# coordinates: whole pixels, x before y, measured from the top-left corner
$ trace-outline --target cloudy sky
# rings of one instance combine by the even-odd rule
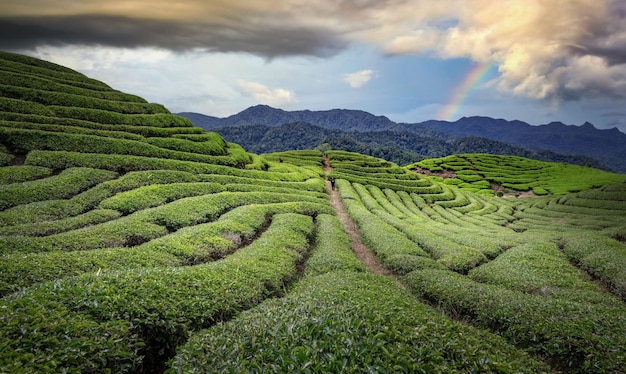
[[[252,105],[265,104],[289,110],[360,109],[401,122],[418,122],[430,119],[455,120],[463,116],[481,115],[540,124],[556,121],[579,125],[589,120],[599,128],[617,127],[626,133],[626,0],[197,0],[22,0],[0,2],[0,49],[24,53],[71,67],[116,88],[165,105],[173,112],[191,111],[222,117],[234,114]]]

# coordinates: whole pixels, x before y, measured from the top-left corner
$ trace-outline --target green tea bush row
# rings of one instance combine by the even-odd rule
[[[306,202],[289,202],[285,203],[249,204],[236,207],[224,214],[216,221],[183,228],[169,235],[155,239],[140,246],[137,248],[167,253],[176,256],[183,265],[193,265],[222,258],[236,249],[244,243],[252,241],[260,230],[271,222],[272,217],[277,214],[296,213],[314,216],[319,214],[332,212],[326,204]]]
[[[301,181],[308,178],[298,173],[272,173],[250,170],[243,170],[222,165],[198,162],[139,156],[133,156],[55,151],[42,151],[38,150],[29,152],[26,159],[26,164],[49,167],[55,169],[63,169],[75,166],[93,167],[101,169],[117,171],[123,173],[131,171],[150,170],[175,170],[193,173],[212,174],[210,173],[250,177],[259,177],[263,179],[268,179],[292,181]],[[225,156],[203,156],[212,158],[214,162],[232,163],[232,158]]]
[[[487,261],[486,255],[475,248],[453,242],[444,237],[431,233],[428,228],[418,224],[416,225],[391,215],[382,211],[375,211],[376,216],[380,219],[398,230],[416,246],[430,254],[435,259],[449,269],[463,273]]]
[[[397,195],[401,199],[404,206],[413,214],[412,219],[418,219],[419,221],[430,220],[430,217],[425,213],[418,207],[413,199],[410,194],[404,191],[396,191]]]
[[[383,210],[384,209],[378,202],[370,193],[366,187],[358,183],[352,183],[351,185],[354,190],[358,195],[360,201],[366,209],[371,211],[377,209]]]
[[[474,226],[466,227],[458,225],[443,225],[439,223],[429,223],[425,228],[430,232],[452,242],[465,246],[477,249],[488,258],[492,259],[499,255],[504,251],[516,244],[519,240],[516,235],[507,229],[500,230],[491,224],[486,227]]]
[[[94,89],[105,91],[113,90],[103,82],[90,78],[76,71],[63,66],[46,61],[29,57],[22,55],[1,51],[0,56],[2,62],[1,66],[2,70],[7,70],[25,74],[42,76],[48,79],[60,80],[79,87],[88,87]]]
[[[549,297],[558,297],[570,299],[572,294],[576,294],[576,299],[571,301],[588,302],[598,299],[611,299],[601,293],[601,289],[593,283],[586,281],[578,269],[572,266],[553,242],[540,242],[523,244],[511,248],[494,260],[470,271],[468,275],[471,279],[483,283],[487,283],[527,293]]]
[[[4,144],[19,153],[27,153],[34,150],[47,150],[77,152],[88,150],[92,153],[141,156],[153,158],[164,158],[198,162],[212,163],[233,166],[238,165],[238,161],[230,157],[222,156],[215,156],[177,151],[160,148],[153,145],[138,141],[123,139],[119,139],[90,135],[63,133],[37,130],[19,129],[0,127],[0,135]]]
[[[184,198],[193,196],[206,195],[224,191],[225,189],[221,184],[213,183],[194,182],[190,183],[153,184],[117,194],[102,201],[99,206],[104,209],[113,209],[121,212],[126,215],[144,209],[161,205]]]
[[[61,251],[30,253],[17,253],[0,256],[0,296],[5,296],[31,286],[38,283],[66,278],[87,273],[98,273],[125,270],[133,271],[140,268],[155,267],[181,266],[182,262],[178,257],[164,251],[156,251],[146,248],[125,248],[106,248],[90,251]]]
[[[388,206],[384,208],[392,214],[393,214],[399,217],[406,217],[420,221],[424,218],[421,214],[417,214],[412,210],[406,206],[404,200],[399,196],[402,191],[396,192],[390,189],[386,189],[383,191],[386,203],[387,201]],[[412,207],[416,208],[413,202],[411,200]],[[395,214],[391,212],[393,211],[397,212]]]
[[[76,107],[102,110],[126,114],[145,114],[170,113],[160,104],[143,103],[123,101],[116,101],[77,94],[58,92],[0,84],[0,95],[6,97],[38,103],[50,106],[59,106]]]
[[[287,163],[268,163],[270,167],[266,170],[274,173],[281,173],[285,174],[292,173],[304,175],[307,179],[310,178],[320,178],[325,176],[321,168],[317,167],[298,166]]]
[[[316,217],[317,230],[316,235],[315,249],[306,263],[305,276],[313,276],[341,270],[360,272],[366,271],[364,264],[357,259],[352,251],[349,237],[347,236],[341,223],[336,217],[326,214],[321,214]]]
[[[613,307],[602,305],[592,305],[553,298],[535,296],[493,285],[479,283],[455,272],[429,269],[409,273],[403,280],[417,294],[435,302],[443,309],[453,313],[460,313],[472,319],[473,323],[493,330],[513,344],[531,353],[545,358],[559,370],[566,370],[570,372],[590,373],[621,372],[626,355],[626,314],[623,307]]]
[[[608,286],[609,290],[626,302],[626,245],[616,240],[600,235],[589,233],[578,233],[565,235],[561,243],[565,255],[573,262]]]
[[[455,192],[451,188],[444,184],[441,184],[439,190],[432,193],[421,193],[417,192],[420,196],[426,203],[431,204],[438,201],[444,201],[455,200],[456,196]]]
[[[293,190],[288,188],[259,186],[254,184],[243,184],[239,183],[226,185],[215,183],[196,182],[192,183],[155,184],[120,193],[105,200],[100,203],[101,208],[118,210],[124,214],[129,214],[140,210],[165,204],[177,200],[188,197],[211,194],[225,191],[236,192],[258,192],[289,195],[298,194],[304,199],[311,198],[316,198],[322,201],[326,199],[326,194],[306,191]]]
[[[46,236],[68,231],[117,219],[121,216],[120,212],[114,210],[100,209],[95,209],[79,215],[58,220],[27,223],[11,226],[0,226],[0,235],[7,236],[13,235],[32,236]]]
[[[22,166],[12,166],[0,167],[0,185],[24,182],[38,179],[50,176],[52,174],[52,170],[48,168],[36,166],[20,165]]]
[[[281,292],[283,288],[297,276],[297,264],[307,252],[314,227],[311,217],[292,214],[274,216],[273,224],[259,239],[222,260],[192,267],[149,268],[109,274],[89,274],[34,286],[25,291],[0,300],[0,316],[3,341],[0,370],[6,372],[24,371],[77,372],[109,371],[118,373],[129,372],[162,370],[162,365],[173,353],[174,348],[186,340],[190,331],[210,326]]]
[[[67,200],[47,200],[14,207],[0,212],[0,226],[17,225],[45,221],[52,221],[74,216],[88,211],[94,208],[103,200],[118,193],[143,186],[154,184],[163,184],[179,182],[198,182],[197,176],[191,173],[169,170],[133,171],[123,175],[117,179],[107,181],[100,184]]]
[[[43,237],[33,237],[16,235],[0,237],[0,254],[45,252],[58,251],[82,251],[125,246],[135,246],[142,243],[167,234],[166,228],[136,216],[130,216],[69,231]]]
[[[178,230],[184,227],[213,221],[226,211],[242,205],[257,203],[305,202],[322,204],[330,208],[325,201],[296,194],[278,194],[259,192],[246,192],[242,193],[228,192],[223,192],[210,195],[199,196],[182,199],[154,208],[143,210],[119,219],[70,231],[44,237],[30,237],[16,236],[0,237],[0,247],[4,253],[12,253],[17,252],[24,253],[48,251],[62,251],[89,250],[101,248],[124,246],[135,246]]]
[[[323,204],[330,209],[327,200],[322,200],[318,198],[305,196],[299,193],[291,194],[278,194],[263,192],[223,192],[214,194],[186,198],[153,208],[140,211],[127,217],[135,216],[139,219],[159,224],[166,227],[171,233],[183,227],[209,222],[214,220],[227,211],[236,207],[248,204],[263,204],[287,202],[302,202]]]
[[[236,184],[255,185],[265,187],[273,187],[284,188],[302,191],[307,191],[325,193],[326,187],[323,180],[319,178],[311,178],[304,181],[279,181],[267,179],[253,178],[249,177],[214,174],[199,174],[197,176],[199,181],[224,184]]]
[[[268,187],[262,186],[255,184],[244,184],[236,183],[234,184],[228,184],[223,186],[225,191],[238,192],[263,192],[277,194],[297,194],[301,196],[303,200],[308,199],[318,199],[321,201],[325,201],[328,199],[328,195],[326,193],[320,192],[297,190],[294,190],[287,187]]]
[[[567,200],[564,204],[569,205],[580,207],[584,207],[597,209],[608,210],[617,210],[621,212],[626,211],[626,200],[611,200],[607,199],[603,200],[595,199],[591,199],[576,197],[572,197]],[[622,197],[626,194],[622,193]]]
[[[321,167],[323,162],[322,152],[318,151],[287,151],[285,152],[276,152],[268,154],[264,154],[263,157],[269,161],[278,162],[287,162],[295,165],[302,166],[317,166]]]
[[[94,135],[104,137],[127,139],[141,141],[145,139],[143,136],[137,134],[121,131],[114,131],[93,129],[81,127],[51,124],[46,124],[23,122],[0,121],[0,126],[10,128],[14,128],[45,131],[52,132],[59,132],[73,134]]]
[[[23,74],[7,71],[0,70],[0,80],[6,84],[16,87],[20,87],[59,93],[71,94],[107,100],[129,102],[140,103],[147,104],[146,100],[135,95],[128,94],[113,90],[106,90],[98,89],[98,90],[83,88],[78,86],[60,82],[39,76],[27,74]]]
[[[438,200],[434,202],[434,204],[445,208],[455,208],[464,207],[470,204],[465,194],[459,191],[452,191],[453,195],[454,195],[454,199],[450,200]],[[449,186],[448,189],[453,190]]]
[[[368,186],[367,191],[385,211],[399,218],[405,218],[407,217],[404,213],[388,200],[387,196],[376,186]],[[392,190],[386,189],[390,191]],[[364,201],[364,199],[361,200]]]
[[[270,163],[263,157],[259,156],[255,154],[249,154],[251,162],[245,166],[246,169],[267,171],[270,167]]]
[[[52,117],[59,117],[113,125],[119,124],[126,125],[160,127],[192,127],[191,122],[185,118],[168,113],[142,114],[127,114],[97,109],[51,105],[45,105],[29,101],[4,97],[0,97],[0,111]]]
[[[432,184],[428,181],[427,185],[420,180],[408,180],[404,181],[400,180],[388,180],[376,179],[356,177],[352,175],[333,170],[333,172],[329,175],[338,179],[344,179],[353,183],[357,183],[365,185],[371,185],[376,186],[382,189],[388,188],[397,191],[402,191],[418,193],[437,193],[441,191],[441,187],[438,185]]]
[[[212,138],[201,142],[178,138],[163,138],[159,137],[155,138],[148,138],[146,141],[151,144],[161,148],[170,149],[183,152],[211,155],[225,155],[226,141],[218,134],[213,132],[214,136]]]
[[[512,347],[495,335],[446,319],[431,308],[418,302],[388,279],[375,275],[350,272],[333,272],[322,275],[308,277],[284,298],[269,300],[230,321],[193,334],[188,342],[177,349],[177,356],[170,360],[168,373],[185,372],[332,372],[351,373],[374,372],[540,372],[550,370],[547,366]]]
[[[17,205],[44,200],[69,198],[90,187],[116,177],[115,173],[109,171],[89,168],[70,168],[62,172],[58,175],[32,181],[0,185],[0,211]]]
[[[249,164],[252,160],[250,155],[240,145],[235,143],[227,142],[227,155],[233,160],[234,160],[236,165],[240,168],[244,168],[246,164]]]
[[[93,122],[97,122],[107,124],[120,124],[140,126],[165,127],[192,127],[191,122],[185,118],[167,113],[143,114],[126,114],[96,109],[59,106],[47,106],[56,116],[68,118],[74,118]]]
[[[117,124],[105,124],[70,118],[62,118],[56,117],[51,113],[44,115],[29,114],[0,111],[0,119],[7,121],[26,123],[52,125],[59,125],[85,128],[106,131],[119,131],[129,133],[133,133],[145,137],[169,137],[202,135],[205,131],[198,127],[161,127],[141,126]],[[0,106],[2,103],[2,98],[0,98]]]
[[[410,173],[398,166],[373,167],[363,166],[359,164],[349,163],[338,163],[333,163],[333,168],[347,174],[351,174],[360,177],[366,177],[380,179],[390,179],[388,178],[406,180],[419,180],[423,179],[416,173]]]
[[[90,251],[59,251],[36,253],[16,253],[3,256],[0,266],[0,296],[35,283],[98,271],[108,272],[123,269],[128,270],[139,267],[176,266],[197,264],[222,258],[244,244],[253,240],[263,226],[268,225],[273,215],[287,213],[304,213],[308,215],[315,215],[329,211],[329,207],[322,204],[295,202],[258,205],[254,204],[238,207],[221,216],[217,221],[184,228],[173,233],[153,240],[133,248],[106,248]]]
[[[345,199],[343,202],[347,211],[351,217],[358,225],[365,244],[372,249],[384,264],[389,257],[399,254],[406,254],[426,256],[426,254],[421,248],[392,226],[386,223],[374,214],[370,212],[358,201],[351,199]],[[345,188],[352,188],[346,183],[342,183],[337,185],[340,189]]]

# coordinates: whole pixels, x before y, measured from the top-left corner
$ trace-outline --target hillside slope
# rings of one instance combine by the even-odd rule
[[[598,187],[559,165],[538,165],[536,161],[496,159],[474,154],[423,165],[451,169],[458,166],[469,182],[468,160],[477,172],[473,178],[507,177],[507,183],[529,183],[547,190],[558,180],[560,189],[539,198],[499,198],[476,193],[444,182],[441,177],[421,175],[382,159],[343,151],[290,151],[257,156],[211,132],[205,132],[160,106],[117,91],[64,67],[18,55],[0,53],[0,73],[4,74],[0,103],[0,190],[0,373],[46,372],[135,373],[186,372],[416,372],[593,373],[620,372],[626,359],[626,184],[622,175],[596,171],[588,174],[609,184]],[[350,236],[358,235],[388,271],[390,278],[368,272],[352,251]],[[332,179],[346,213],[356,225],[348,235],[329,200]]]

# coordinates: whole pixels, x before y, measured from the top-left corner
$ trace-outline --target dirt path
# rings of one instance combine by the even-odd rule
[[[383,267],[376,255],[362,242],[360,232],[357,225],[349,216],[342,203],[337,190],[336,189],[332,189],[330,181],[326,181],[327,191],[330,197],[332,207],[336,210],[338,219],[339,219],[350,239],[353,251],[359,260],[365,264],[366,266],[372,273],[391,277],[392,275],[390,271]],[[325,174],[329,174],[333,170],[330,166],[327,157],[324,160],[324,170]]]

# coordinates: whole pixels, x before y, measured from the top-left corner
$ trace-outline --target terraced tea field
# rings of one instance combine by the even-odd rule
[[[464,154],[424,160],[407,166],[408,169],[434,176],[442,176],[444,183],[456,186],[464,190],[491,196],[495,195],[500,196],[506,195],[513,196],[527,195],[534,196],[542,196],[550,194],[563,194],[598,188],[610,183],[621,183],[625,176],[596,169],[569,164],[545,162],[518,157],[482,154]]]
[[[538,176],[531,187],[549,192],[538,198],[505,199],[477,193],[435,177],[426,177],[380,159],[339,151],[295,151],[255,156],[214,133],[207,133],[161,107],[57,65],[18,55],[0,52],[0,297],[0,372],[467,372],[621,372],[626,365],[626,176],[586,169],[592,179],[548,179]],[[372,251],[391,276],[374,275],[355,255],[350,244],[354,234]],[[359,230],[346,232],[344,219],[330,203],[327,177],[335,178],[341,204]],[[462,155],[487,181],[492,155]],[[566,168],[570,166],[545,164],[541,168]],[[322,169],[325,157],[332,170]]]

